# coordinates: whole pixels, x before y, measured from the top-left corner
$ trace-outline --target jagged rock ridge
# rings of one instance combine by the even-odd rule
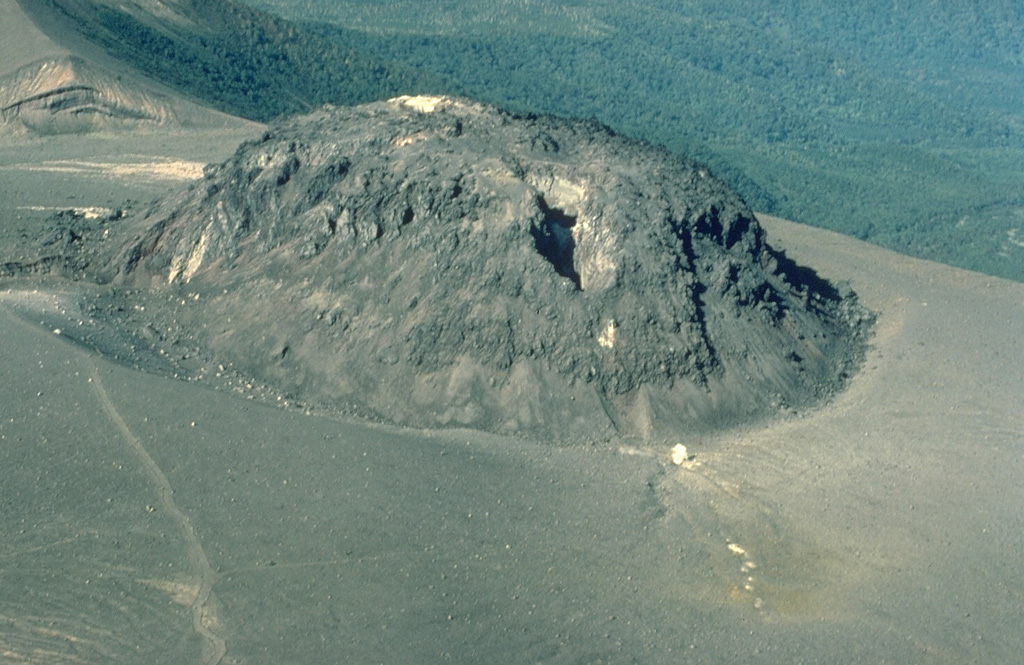
[[[282,122],[219,166],[209,168],[204,179],[154,208],[115,265],[118,281],[186,292],[175,318],[195,330],[211,353],[311,404],[352,406],[394,422],[418,426],[460,426],[549,437],[588,437],[612,431],[650,436],[683,430],[701,432],[816,403],[839,390],[861,361],[869,318],[848,289],[836,289],[770,247],[748,207],[700,165],[647,144],[624,139],[592,123],[510,114],[464,99],[412,97],[345,109],[328,108]]]

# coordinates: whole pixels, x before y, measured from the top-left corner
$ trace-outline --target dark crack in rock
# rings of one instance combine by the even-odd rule
[[[357,410],[394,423],[420,427],[468,427],[568,442],[617,434],[653,437],[707,432],[819,403],[841,389],[862,361],[871,318],[848,288],[835,287],[771,248],[748,206],[700,165],[650,144],[627,140],[594,123],[512,114],[464,99],[413,97],[349,108],[326,108],[279,123],[185,191],[162,202],[144,220],[112,268],[119,283],[195,293],[175,315],[210,353],[308,404]]]

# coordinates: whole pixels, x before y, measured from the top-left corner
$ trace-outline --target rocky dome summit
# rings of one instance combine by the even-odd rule
[[[618,136],[596,123],[508,113],[467,99],[408,96],[352,108],[327,108],[282,121],[182,192],[163,200],[133,227],[135,234],[113,266],[118,283],[182,293],[174,318],[214,357],[305,402],[417,427],[464,427],[565,441],[617,434],[648,437],[702,433],[818,403],[841,389],[862,360],[870,317],[848,288],[836,288],[771,248],[748,206],[700,165],[655,146]]]

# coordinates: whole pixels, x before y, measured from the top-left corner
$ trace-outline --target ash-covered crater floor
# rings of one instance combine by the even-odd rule
[[[408,97],[351,108],[327,108],[280,122],[191,185],[118,229],[129,236],[100,275],[150,303],[145,325],[150,336],[184,338],[212,362],[264,383],[299,402],[415,427],[466,427],[564,442],[620,435],[653,438],[703,433],[815,405],[841,390],[862,361],[872,318],[849,288],[831,285],[768,246],[762,229],[741,199],[697,164],[653,145],[625,139],[594,123],[513,114],[457,97]]]

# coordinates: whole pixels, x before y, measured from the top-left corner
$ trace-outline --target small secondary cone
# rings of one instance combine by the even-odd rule
[[[871,319],[849,288],[833,286],[771,247],[747,205],[699,164],[649,144],[626,139],[595,123],[511,114],[470,100],[444,97],[405,97],[352,108],[326,108],[279,123],[187,189],[164,200],[142,221],[111,268],[119,283],[197,293],[172,314],[208,351],[308,404],[351,409],[387,421],[420,427],[467,427],[568,441],[614,433],[650,437],[669,432],[703,432],[815,404],[840,390],[862,360]]]

